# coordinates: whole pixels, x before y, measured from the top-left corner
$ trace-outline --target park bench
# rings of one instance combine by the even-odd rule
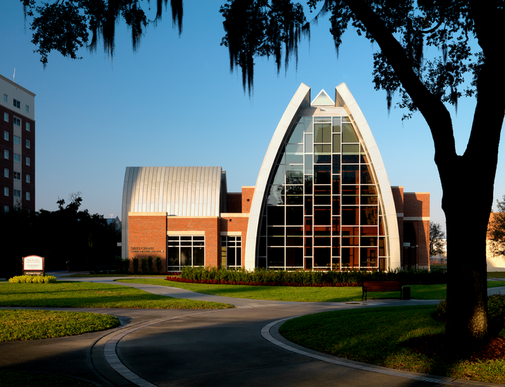
[[[367,296],[368,292],[381,292],[400,291],[400,299],[404,298],[403,297],[403,290],[402,286],[399,281],[364,281],[362,287],[363,292],[362,296],[362,300],[367,300]]]

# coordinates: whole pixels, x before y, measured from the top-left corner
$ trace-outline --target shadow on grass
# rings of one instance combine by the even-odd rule
[[[505,362],[503,355],[498,362],[488,361],[479,354],[474,360],[469,354],[465,357],[452,355],[452,348],[445,343],[444,334],[444,323],[433,319],[431,316],[436,306],[397,307],[373,308],[344,310],[305,316],[287,321],[280,329],[280,333],[289,340],[306,347],[336,356],[372,364],[403,370],[458,378],[467,377],[474,380],[503,383]],[[476,359],[485,359],[482,362]]]

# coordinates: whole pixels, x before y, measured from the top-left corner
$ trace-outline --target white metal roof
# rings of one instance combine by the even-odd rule
[[[127,238],[128,232],[128,212],[165,212],[169,215],[182,216],[220,216],[221,185],[223,172],[221,167],[127,167],[124,180],[122,207],[123,235],[122,245],[123,249],[123,256],[127,256],[128,248]]]

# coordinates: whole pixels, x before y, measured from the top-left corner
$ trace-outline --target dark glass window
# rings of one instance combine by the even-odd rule
[[[181,266],[204,266],[205,262],[205,236],[171,236],[167,236],[167,266],[168,270],[181,270]]]

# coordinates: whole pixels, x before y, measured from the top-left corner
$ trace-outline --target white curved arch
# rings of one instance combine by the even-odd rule
[[[396,209],[389,181],[384,164],[377,145],[373,136],[370,128],[361,110],[345,83],[341,83],[336,89],[336,104],[345,108],[354,121],[363,140],[373,166],[372,170],[376,173],[376,181],[380,190],[383,202],[384,217],[386,224],[386,234],[389,240],[389,269],[401,268],[400,249],[400,242]]]
[[[296,92],[285,111],[275,131],[268,148],[259,173],[250,210],[245,253],[245,268],[249,270],[253,269],[256,265],[256,247],[258,230],[262,204],[269,176],[274,164],[276,156],[288,129],[300,108],[310,106],[310,87],[302,83]]]
[[[346,85],[343,83],[336,87],[335,108],[344,108],[348,114],[353,120],[360,134],[371,160],[377,184],[379,188],[383,203],[385,230],[388,240],[388,253],[389,257],[388,268],[395,269],[401,266],[398,225],[396,210],[391,189],[383,161],[369,126],[355,100]],[[261,167],[256,184],[255,191],[249,215],[249,224],[247,234],[245,256],[245,269],[253,269],[256,265],[257,238],[263,200],[266,194],[267,185],[276,157],[288,130],[301,108],[311,108],[310,97],[310,87],[302,83],[291,100],[278,125],[270,143]]]

